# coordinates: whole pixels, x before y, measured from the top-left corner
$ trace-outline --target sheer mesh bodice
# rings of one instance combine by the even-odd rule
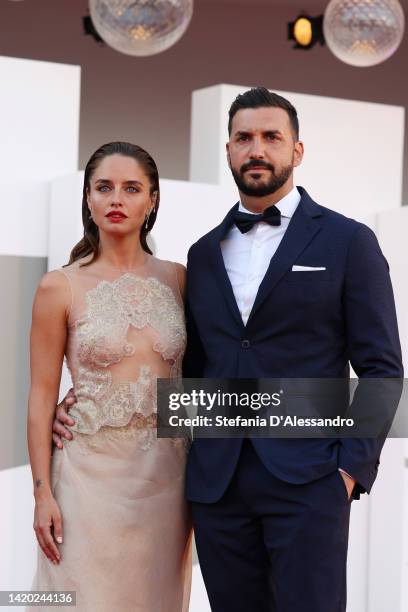
[[[76,422],[72,429],[82,434],[95,434],[101,430],[101,434],[110,436],[124,434],[126,430],[112,432],[112,428],[124,428],[130,432],[135,429],[142,435],[141,444],[150,446],[156,422],[156,378],[179,376],[186,339],[183,309],[175,264],[146,255],[146,262],[139,268],[125,272],[103,266],[96,262],[88,266],[80,266],[80,261],[60,270],[68,279],[71,289],[72,301],[68,320],[69,330],[66,351],[66,359],[72,378],[77,401],[70,413]]]

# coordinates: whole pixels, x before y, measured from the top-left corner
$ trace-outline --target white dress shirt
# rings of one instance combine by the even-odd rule
[[[225,267],[229,277],[237,304],[243,321],[246,326],[251,311],[261,282],[267,270],[271,259],[275,253],[282,239],[301,198],[299,191],[295,187],[276,204],[281,213],[281,226],[272,226],[265,222],[259,222],[249,231],[244,234],[234,225],[221,243],[221,248]],[[255,214],[248,210],[240,202],[239,211],[251,214]]]

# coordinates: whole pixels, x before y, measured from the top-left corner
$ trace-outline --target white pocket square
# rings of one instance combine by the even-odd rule
[[[308,266],[294,265],[292,266],[292,270],[293,272],[312,271],[322,271],[326,270],[326,267],[314,267]]]

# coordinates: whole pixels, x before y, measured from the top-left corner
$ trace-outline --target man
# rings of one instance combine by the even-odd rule
[[[373,233],[363,225],[317,205],[303,188],[293,188],[293,169],[302,162],[303,146],[299,140],[297,112],[287,100],[260,87],[237,97],[229,112],[228,162],[239,191],[240,201],[228,214],[222,223],[190,248],[187,269],[188,346],[183,376],[217,378],[249,377],[254,378],[348,378],[350,362],[359,377],[402,377],[401,356],[392,290],[387,265]],[[187,474],[187,495],[192,504],[197,551],[213,611],[342,612],[346,609],[346,562],[350,499],[371,488],[377,472],[381,444],[378,440],[328,439],[259,439],[245,440],[196,439],[191,450]]]
[[[350,363],[359,377],[399,378],[403,375],[393,295],[387,265],[372,231],[365,226],[316,204],[303,188],[294,188],[293,169],[302,162],[303,145],[299,140],[297,112],[289,101],[261,87],[240,94],[230,108],[227,158],[241,197],[219,226],[200,239],[189,251],[187,271],[187,319],[188,343],[184,364],[184,377],[233,378],[348,378]],[[346,565],[350,501],[364,492],[369,492],[376,477],[382,443],[374,439],[196,439],[191,448],[187,471],[187,498],[191,500],[198,556],[213,612],[344,612],[346,608]]]

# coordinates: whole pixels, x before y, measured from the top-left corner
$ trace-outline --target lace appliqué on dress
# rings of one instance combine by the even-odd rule
[[[186,338],[185,326],[181,308],[178,304],[170,287],[151,277],[146,279],[138,277],[130,273],[126,273],[113,282],[103,281],[86,294],[86,316],[77,322],[78,345],[78,356],[81,363],[94,367],[105,367],[118,362],[123,358],[134,354],[136,348],[126,340],[130,324],[139,329],[149,325],[157,331],[159,338],[153,347],[155,351],[160,352],[165,360],[176,361],[185,346]]]
[[[80,433],[89,434],[94,434],[105,425],[114,428],[126,427],[131,420],[134,413],[147,417],[155,413],[157,403],[156,380],[152,375],[148,366],[141,366],[138,379],[134,382],[125,382],[111,383],[111,373],[107,371],[89,370],[80,366],[78,373],[78,381],[75,387],[75,391],[78,401],[71,410],[71,415],[76,422],[72,429]]]
[[[182,309],[177,302],[171,288],[152,277],[146,279],[127,273],[112,282],[103,281],[86,293],[86,313],[78,320],[72,332],[76,335],[77,355],[79,363],[75,385],[76,403],[70,412],[76,423],[71,429],[78,433],[86,446],[99,444],[105,440],[116,440],[124,437],[135,437],[140,448],[147,450],[156,442],[156,422],[157,402],[156,379],[147,365],[139,365],[137,380],[114,382],[108,367],[134,355],[137,348],[127,340],[130,325],[140,330],[149,325],[157,331],[158,338],[151,348],[170,362],[170,377],[180,376],[181,364],[186,341],[185,323]],[[185,442],[175,439],[176,444]]]

